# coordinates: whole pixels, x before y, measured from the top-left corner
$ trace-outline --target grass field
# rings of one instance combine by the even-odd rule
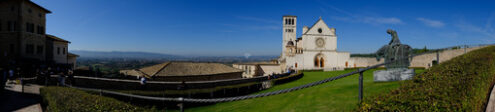
[[[283,94],[265,97],[232,102],[220,103],[208,106],[188,108],[186,106],[186,111],[203,111],[207,112],[214,111],[230,112],[234,111],[238,112],[239,111],[281,111],[285,112],[300,111],[350,111],[357,108],[358,100],[358,79],[359,75],[353,75],[341,79],[316,86]],[[304,72],[304,77],[298,80],[289,83],[278,85],[266,90],[258,92],[260,93],[274,91],[282,89],[289,88],[305,84],[346,73],[353,71],[351,70],[347,70],[345,71],[317,72]],[[390,91],[392,89],[398,88],[400,82],[388,82],[374,83],[372,74],[374,70],[369,70],[364,73],[364,97]],[[416,74],[425,71],[416,69]]]

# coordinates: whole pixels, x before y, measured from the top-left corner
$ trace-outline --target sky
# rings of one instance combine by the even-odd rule
[[[320,17],[332,28],[336,28],[337,38],[337,50],[352,53],[372,53],[390,41],[390,35],[386,33],[386,29],[393,29],[397,31],[399,38],[403,44],[408,44],[414,48],[439,48],[469,44],[490,44],[495,42],[495,31],[493,23],[495,19],[495,1],[485,1],[423,0],[406,1],[400,0],[391,1],[371,0],[354,1],[340,0],[330,1],[320,0],[167,0],[31,0],[53,12],[47,15],[47,23],[46,28],[47,34],[52,34],[70,41],[69,50],[114,51],[138,51],[190,56],[237,56],[250,55],[255,56],[280,55],[282,48],[282,15],[294,15],[298,16],[297,27],[297,36],[301,35],[303,25],[311,27]]]

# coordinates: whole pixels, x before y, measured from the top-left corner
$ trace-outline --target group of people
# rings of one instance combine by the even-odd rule
[[[137,79],[140,80],[141,88],[143,90],[147,89],[146,88],[147,78],[143,76],[137,76]]]
[[[292,67],[287,67],[287,68],[285,73],[290,74],[298,72],[296,71],[298,70],[294,69],[294,67],[290,66]],[[274,73],[273,73],[269,75],[268,76],[268,80],[275,79],[279,78],[280,76]]]
[[[294,67],[290,66],[292,67],[287,67],[287,73],[292,73],[297,72],[295,68],[294,70]]]
[[[18,78],[19,76],[18,77],[19,71],[18,72],[19,68],[18,67],[18,71],[17,69],[15,72],[13,68],[8,69],[0,68],[0,72],[2,75],[1,79],[2,78],[1,82],[2,80],[2,84],[7,83],[14,83],[14,79]]]
[[[57,80],[57,85],[61,86],[65,86],[66,82],[66,79],[69,78],[71,84],[72,82],[73,84],[73,71],[70,69],[64,69],[66,70],[59,69],[57,66],[57,69],[53,70],[50,69],[50,68],[43,70],[38,71],[36,75],[37,75],[39,81],[44,79],[44,84],[47,85],[48,85],[49,81],[51,77],[51,75],[58,75]]]
[[[60,76],[57,84],[61,85],[65,85],[65,77],[67,77],[71,78],[73,73],[72,70],[68,69],[62,69],[59,67],[54,68],[56,69],[51,69],[51,67],[34,67],[34,66],[27,69],[23,70],[22,71],[20,67],[0,67],[0,84],[1,88],[4,88],[6,84],[21,83],[22,83],[22,80],[17,81],[17,79],[23,78],[30,77],[36,78],[37,83],[42,84],[48,84],[50,76],[50,75],[57,74]]]
[[[45,69],[36,69],[35,75],[37,78],[37,82],[40,84],[48,85],[51,77],[51,75],[58,75],[57,81],[57,85],[61,86],[65,86],[66,82],[66,78],[69,78],[71,83],[73,83],[73,71],[70,69],[61,69],[60,67],[56,67],[56,69],[51,69],[51,67],[49,67]]]
[[[2,75],[0,78],[1,78],[0,81],[1,85],[0,83],[1,88],[4,88],[6,83],[13,83],[13,82],[15,78],[14,79],[14,74],[15,74],[13,69],[8,69],[0,68],[0,72]]]

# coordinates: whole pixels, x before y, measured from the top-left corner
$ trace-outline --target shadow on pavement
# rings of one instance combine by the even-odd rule
[[[2,94],[0,94],[0,112],[8,112],[17,110],[33,105],[41,102],[41,96],[36,94],[24,93],[4,89]]]

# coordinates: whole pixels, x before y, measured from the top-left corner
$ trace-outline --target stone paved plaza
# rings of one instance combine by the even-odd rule
[[[42,109],[40,104],[41,102],[41,97],[39,92],[39,88],[43,86],[41,86],[32,84],[26,84],[24,88],[24,93],[22,93],[22,87],[20,84],[8,83],[4,89],[4,94],[1,95],[2,100],[0,100],[0,111],[3,112],[15,111],[16,112],[42,112]]]

